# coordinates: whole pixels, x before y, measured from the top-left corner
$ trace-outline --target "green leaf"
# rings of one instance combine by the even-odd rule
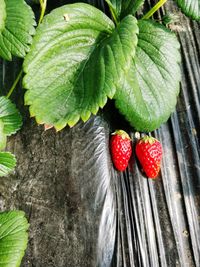
[[[121,16],[123,17],[124,16],[127,14],[131,14],[135,15],[136,12],[141,8],[144,3],[145,0],[133,0],[135,1],[130,1],[130,3],[126,9],[123,10],[125,11],[123,11]]]
[[[130,66],[132,57],[135,53],[135,49],[137,42],[137,35],[138,29],[136,19],[132,16],[127,17],[115,28],[113,22],[103,13],[94,7],[87,4],[79,3],[61,7],[46,16],[43,22],[38,28],[30,52],[25,59],[24,66],[24,71],[26,74],[23,81],[24,87],[28,90],[25,95],[25,104],[30,105],[30,112],[31,116],[35,116],[38,123],[43,123],[54,126],[58,131],[68,125],[73,126],[81,117],[84,122],[90,117],[91,113],[96,114],[99,108],[105,105],[108,97],[113,98],[118,84]]]
[[[20,114],[15,105],[10,100],[3,96],[1,97],[0,98],[0,122],[1,120],[4,124],[4,132],[7,136],[11,136],[9,135],[16,133],[16,131],[20,129],[22,124],[22,118]]]
[[[4,30],[5,24],[6,14],[6,10],[5,1],[4,0],[0,0],[0,33],[3,28]]]
[[[29,46],[32,42],[32,35],[34,34],[35,30],[33,26],[35,25],[34,14],[31,9],[24,0],[0,0],[0,56],[7,60],[12,60],[12,55],[20,57],[24,57],[29,50]]]
[[[27,247],[28,237],[27,231],[29,227],[29,225],[25,216],[24,212],[20,211],[9,211],[11,212],[6,212],[0,213],[0,267],[19,267],[22,259],[23,258],[26,247]]]
[[[178,5],[181,9],[183,13],[189,17],[190,17],[195,20],[200,20],[200,0],[176,0],[176,1]]]
[[[14,155],[9,152],[0,152],[0,177],[5,176],[7,175],[13,171],[16,165],[16,160]]]
[[[5,149],[6,145],[6,139],[7,141],[6,134],[4,132],[4,124],[1,120],[0,122],[0,151]]]
[[[112,14],[114,13],[114,15],[117,19],[118,21],[126,16],[130,14],[135,15],[136,11],[141,7],[144,2],[144,0],[129,0],[125,1],[121,0],[105,0],[107,3],[110,9]]]
[[[179,61],[180,63],[179,43],[175,35],[163,26],[155,22],[146,20],[141,20],[139,23],[139,28],[138,45],[136,50],[136,54],[132,62],[132,65],[129,72],[124,81],[122,86],[118,89],[114,98],[116,99],[116,105],[135,129],[139,131],[151,131],[159,127],[161,123],[166,122],[172,112],[175,108],[178,93],[179,93],[180,72]]]

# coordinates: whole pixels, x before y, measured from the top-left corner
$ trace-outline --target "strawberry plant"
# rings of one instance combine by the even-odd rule
[[[38,124],[44,124],[46,129],[53,127],[58,131],[67,126],[73,127],[79,120],[87,121],[92,114],[96,114],[100,108],[104,107],[108,99],[114,99],[116,107],[135,130],[146,132],[152,131],[159,127],[162,123],[166,122],[175,108],[179,91],[180,76],[180,46],[175,34],[164,25],[150,18],[167,0],[161,0],[148,12],[140,19],[136,18],[136,13],[143,4],[144,0],[104,0],[109,11],[105,13],[91,5],[84,3],[67,4],[55,9],[45,16],[47,0],[33,1],[41,5],[41,13],[37,23],[32,8],[23,0],[0,0],[0,57],[5,60],[12,61],[13,57],[19,57],[24,60],[22,68],[7,95],[0,97],[0,176],[5,176],[13,170],[16,162],[14,155],[9,152],[5,151],[7,137],[19,130],[22,124],[22,118],[15,105],[11,102],[10,97],[20,79],[23,78],[23,86],[26,90],[24,97],[24,103],[29,106],[30,116],[35,118]],[[193,19],[200,20],[200,12],[199,0],[175,0],[185,14]],[[19,259],[13,265],[9,264],[5,266],[19,266]]]

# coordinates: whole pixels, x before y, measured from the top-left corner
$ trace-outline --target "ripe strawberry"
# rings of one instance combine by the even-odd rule
[[[160,142],[156,139],[152,137],[146,136],[141,139],[140,139],[136,145],[136,154],[139,160],[142,167],[148,178],[156,178],[160,170],[160,166],[162,157],[162,147]]]
[[[116,169],[120,171],[124,171],[127,168],[129,160],[131,156],[132,152],[132,147],[131,140],[129,136],[125,131],[121,130],[118,130],[113,133],[111,138],[110,141],[110,148],[111,152],[112,160]]]

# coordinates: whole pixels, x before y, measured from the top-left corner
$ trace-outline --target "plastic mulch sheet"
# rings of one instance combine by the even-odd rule
[[[66,128],[57,134],[53,129],[45,132],[42,126],[37,126],[34,120],[30,119],[26,110],[22,108],[24,116],[24,126],[14,137],[9,138],[8,149],[16,155],[18,162],[15,173],[9,177],[1,178],[0,187],[0,210],[21,209],[25,211],[30,223],[29,240],[28,248],[22,264],[23,267],[169,267],[187,267],[200,266],[200,24],[182,18],[183,31],[177,33],[181,45],[182,61],[182,73],[181,90],[176,109],[167,123],[163,124],[158,130],[151,134],[157,137],[162,142],[164,153],[160,176],[155,180],[146,179],[141,173],[134,155],[127,171],[123,173],[119,173],[114,169],[110,158],[109,147],[109,136],[112,131],[123,124],[122,117],[118,115],[110,116],[112,104],[108,104],[104,111],[93,117],[85,124],[79,122],[73,129]],[[11,63],[0,61],[0,88],[8,89],[20,69],[20,62]],[[23,89],[19,86],[13,97],[17,99],[17,104],[21,106],[22,98],[16,98],[18,93]],[[134,132],[127,128],[132,137],[134,146]],[[166,10],[174,10],[170,2]]]

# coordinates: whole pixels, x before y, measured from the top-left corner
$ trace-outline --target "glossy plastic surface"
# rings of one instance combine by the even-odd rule
[[[181,91],[176,109],[169,121],[152,134],[162,142],[164,153],[160,177],[155,180],[146,179],[141,172],[134,155],[127,171],[123,173],[119,173],[114,169],[110,158],[109,145],[110,132],[124,125],[124,130],[128,130],[132,137],[134,145],[134,131],[127,126],[119,114],[114,115],[113,105],[109,103],[104,110],[84,124],[80,122],[72,129],[67,128],[57,134],[53,129],[45,132],[42,126],[37,126],[33,119],[29,118],[27,110],[21,107],[24,118],[24,125],[21,131],[9,140],[8,149],[16,154],[18,162],[15,174],[1,179],[0,188],[0,210],[15,209],[21,209],[25,211],[30,223],[29,245],[22,266],[27,267],[122,267],[188,267],[199,266],[200,262],[200,89],[200,25],[181,17],[181,21],[184,31],[177,33],[179,39],[181,43],[182,63],[182,74]],[[3,93],[8,90],[20,68],[20,61],[16,60],[15,63],[0,62],[0,87]],[[23,99],[17,96],[23,92],[20,85],[13,96],[20,107]],[[166,8],[175,12],[173,5],[169,3]]]

